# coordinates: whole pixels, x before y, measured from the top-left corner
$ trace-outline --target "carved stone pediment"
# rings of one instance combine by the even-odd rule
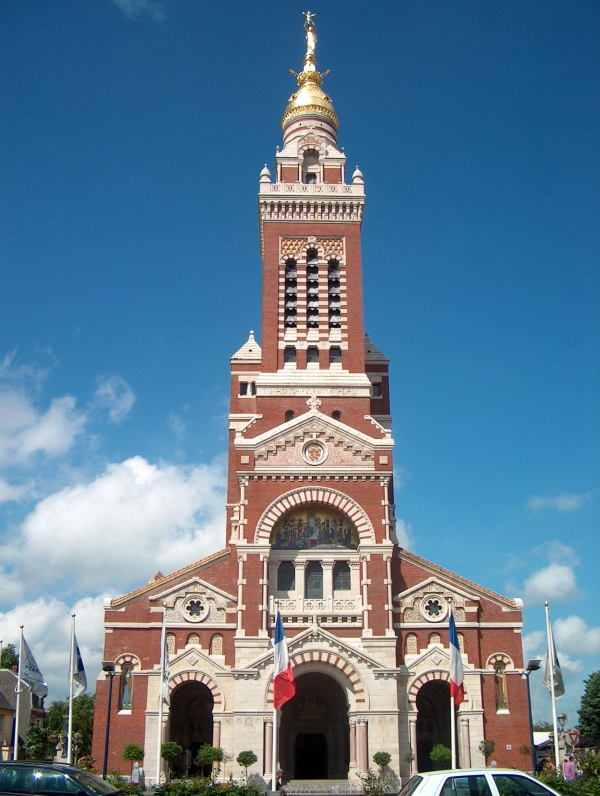
[[[226,619],[226,611],[227,603],[236,602],[235,598],[227,593],[198,578],[194,578],[177,586],[165,594],[155,596],[155,600],[161,598],[165,607],[167,622],[187,622],[191,624],[214,623],[224,623]]]
[[[433,577],[397,595],[394,599],[399,602],[402,614],[402,621],[406,623],[415,622],[429,622],[433,625],[447,623],[451,606],[456,621],[465,621],[465,601],[477,601],[477,598],[458,589],[452,584],[447,583],[437,578]]]
[[[270,437],[260,440],[255,449],[255,465],[257,469],[268,467],[294,467],[316,469],[320,466],[362,468],[373,471],[375,458],[374,447],[375,440],[370,440],[364,435],[359,435],[338,421],[334,421],[318,412],[313,411],[282,427],[278,427]]]

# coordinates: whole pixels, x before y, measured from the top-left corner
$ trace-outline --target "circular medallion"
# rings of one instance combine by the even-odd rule
[[[421,602],[421,612],[425,619],[431,622],[440,622],[447,616],[447,602],[440,596],[426,596]]]
[[[328,451],[326,447],[319,440],[310,440],[303,446],[302,453],[303,458],[309,465],[318,465],[323,463],[327,457]]]
[[[202,596],[193,594],[195,595],[189,595],[184,601],[182,607],[182,612],[186,620],[190,622],[200,622],[204,620],[208,614],[209,608],[207,600]]]

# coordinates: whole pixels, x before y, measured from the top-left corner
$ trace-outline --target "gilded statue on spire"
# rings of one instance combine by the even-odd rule
[[[309,11],[303,12],[306,19],[304,25],[304,29],[306,34],[307,48],[306,54],[304,60],[304,71],[315,68],[316,64],[315,52],[317,40],[316,29],[313,20],[316,15]]]

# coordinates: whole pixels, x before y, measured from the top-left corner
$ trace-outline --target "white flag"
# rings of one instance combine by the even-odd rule
[[[565,689],[562,674],[559,663],[554,643],[551,625],[548,621],[548,652],[546,660],[545,672],[543,685],[551,691],[551,677],[550,666],[552,665],[553,669],[554,689],[554,697],[559,698],[565,694]]]
[[[42,674],[26,641],[23,636],[23,660],[20,667],[20,673],[21,679],[29,685],[33,694],[41,698],[45,698],[48,693],[48,687]]]
[[[168,643],[165,636],[163,651],[163,673],[162,694],[162,698],[166,704],[170,706],[169,674],[169,656]]]
[[[72,655],[73,669],[72,673],[73,687],[73,697],[76,697],[83,693],[87,690],[87,680],[81,655],[75,635],[73,635],[73,647]]]

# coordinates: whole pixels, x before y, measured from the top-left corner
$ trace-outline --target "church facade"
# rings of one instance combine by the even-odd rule
[[[348,180],[345,155],[338,147],[338,119],[316,68],[314,23],[308,14],[305,64],[283,116],[283,148],[277,152],[275,174],[265,166],[259,180],[259,228],[263,264],[262,345],[252,335],[231,358],[227,519],[225,548],[172,574],[157,576],[136,591],[105,603],[105,660],[115,664],[107,767],[130,771],[120,757],[125,743],[136,742],[145,748],[144,769],[150,782],[157,769],[158,736],[178,742],[184,751],[173,763],[177,771],[194,770],[195,753],[204,742],[222,747],[229,756],[221,776],[243,776],[234,758],[243,750],[253,750],[259,759],[250,772],[271,779],[273,726],[272,641],[276,603],[281,610],[298,692],[282,709],[277,760],[287,780],[327,779],[352,780],[372,766],[372,755],[381,750],[392,754],[391,771],[400,778],[433,767],[428,754],[438,742],[450,747],[450,709],[448,620],[451,607],[456,620],[465,676],[465,700],[457,711],[457,747],[461,768],[484,764],[480,741],[494,739],[497,764],[518,767],[525,763],[518,747],[529,742],[526,682],[523,678],[521,601],[508,599],[399,547],[396,538],[388,360],[363,331],[360,234],[365,198],[363,175],[357,168]],[[98,764],[103,758],[110,681],[102,674],[98,680],[93,753]],[[162,613],[166,614],[170,703],[158,728]]]

